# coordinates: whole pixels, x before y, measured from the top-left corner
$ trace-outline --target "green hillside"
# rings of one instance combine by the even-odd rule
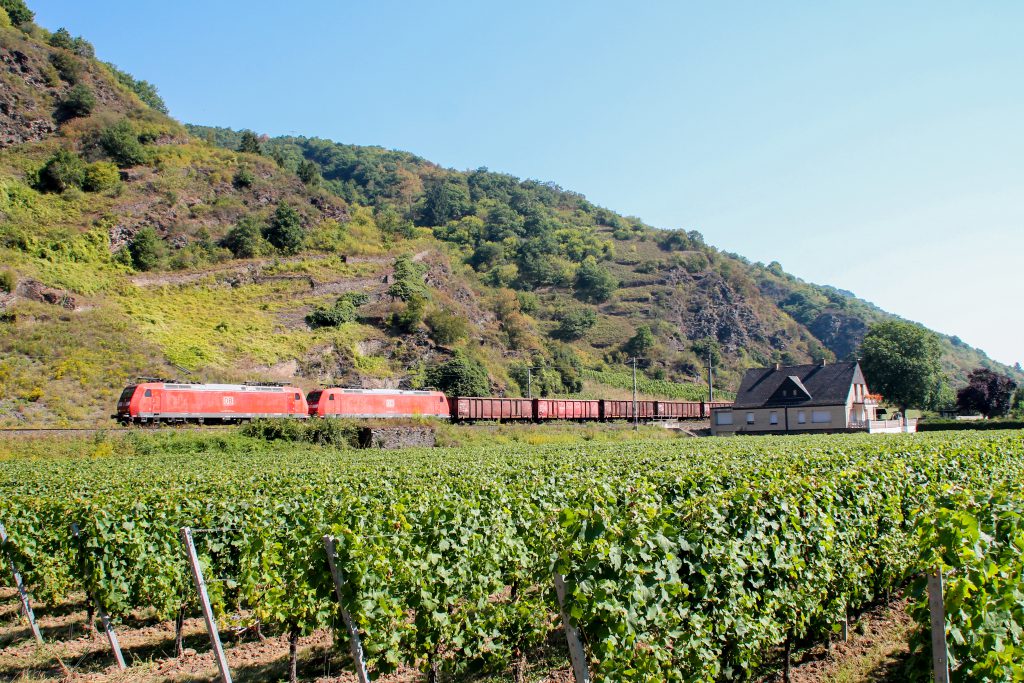
[[[485,368],[492,393],[525,394],[526,367],[533,367],[534,390],[550,394],[618,392],[628,357],[639,356],[646,385],[671,396],[700,396],[708,353],[719,357],[716,378],[721,388],[735,387],[744,367],[849,357],[871,323],[889,315],[846,292],[801,282],[774,264],[756,264],[714,248],[699,234],[659,230],[554,185],[488,171],[444,169],[410,153],[296,137],[261,139],[250,133],[181,124],[169,117],[155,87],[95,58],[88,41],[0,15],[0,310],[0,424],[105,424],[122,385],[137,374],[203,380],[284,379],[309,388],[328,382],[370,387],[417,387],[432,381],[431,368],[454,356]],[[946,368],[955,384],[979,364],[1022,377],[955,339],[944,338]]]

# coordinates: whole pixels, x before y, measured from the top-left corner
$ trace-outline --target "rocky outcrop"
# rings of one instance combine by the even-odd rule
[[[838,313],[826,312],[819,315],[808,327],[809,331],[840,359],[848,358],[856,351],[867,332],[867,324],[862,319]]]

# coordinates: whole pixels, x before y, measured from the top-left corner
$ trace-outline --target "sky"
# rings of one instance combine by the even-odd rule
[[[28,0],[38,23],[52,30],[63,26],[93,42],[99,57],[157,85],[175,118],[185,122],[243,128],[271,135],[293,134],[406,150],[448,167],[489,169],[557,183],[603,206],[659,227],[699,230],[710,244],[764,263],[775,261],[802,279],[847,289],[891,312],[960,338],[1008,364],[1024,357],[1024,216],[1024,2],[870,2],[840,3],[535,1],[501,3],[476,0],[287,2],[139,2],[135,0]]]

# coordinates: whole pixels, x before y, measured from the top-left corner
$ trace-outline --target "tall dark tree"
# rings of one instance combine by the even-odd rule
[[[420,212],[420,218],[421,224],[429,226],[440,226],[469,214],[472,207],[469,192],[465,185],[454,179],[447,178],[434,183],[426,192]]]
[[[258,138],[254,132],[247,130],[241,132],[241,137],[238,149],[239,152],[258,154],[262,154],[260,143]]]
[[[435,388],[451,396],[487,396],[490,392],[490,383],[487,371],[481,363],[467,356],[462,351],[456,351],[452,358],[442,363],[429,367],[425,374],[425,380],[427,385]]]
[[[280,202],[264,231],[264,236],[268,242],[284,253],[289,254],[297,253],[303,245],[305,234],[298,211],[285,203]]]
[[[985,368],[979,368],[972,371],[968,378],[968,385],[957,392],[957,408],[964,412],[978,412],[989,418],[1006,415],[1010,410],[1017,383],[1009,377],[997,373]]]
[[[860,347],[861,365],[869,386],[904,412],[910,407],[922,407],[927,405],[941,374],[940,358],[941,348],[938,338],[934,333],[919,325],[905,321],[894,320],[877,323],[871,326]]]

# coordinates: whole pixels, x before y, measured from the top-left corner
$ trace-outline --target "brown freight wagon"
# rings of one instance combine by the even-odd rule
[[[601,419],[606,420],[629,419],[634,419],[633,400],[610,400],[600,399],[601,413]],[[636,401],[638,419],[654,419],[657,415],[657,401]]]
[[[657,401],[657,415],[659,419],[700,419],[702,416],[702,402],[698,401]]]
[[[539,421],[544,420],[582,420],[595,421],[600,419],[600,408],[598,400],[556,399],[534,399],[535,405],[535,419]]]
[[[529,421],[534,419],[533,403],[530,399],[518,398],[466,397],[460,397],[455,400],[455,419],[461,421],[487,420],[492,421]]]

